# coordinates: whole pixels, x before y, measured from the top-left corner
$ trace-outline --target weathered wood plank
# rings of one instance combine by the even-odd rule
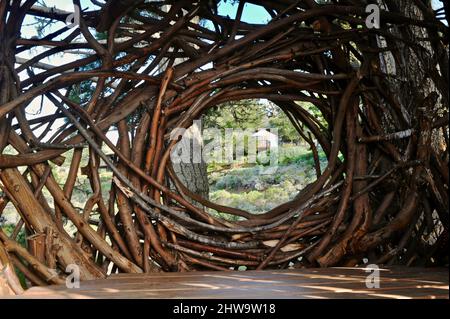
[[[28,290],[21,298],[177,298],[187,299],[194,298],[236,298],[240,299],[261,298],[374,298],[448,298],[449,286],[449,275],[447,269],[399,268],[380,269],[380,288],[372,289],[366,287],[366,278],[368,274],[364,268],[337,268],[303,269],[276,271],[215,272],[168,273],[148,274],[123,274],[113,275],[106,279],[82,281],[79,289],[68,289],[64,286],[35,287]]]

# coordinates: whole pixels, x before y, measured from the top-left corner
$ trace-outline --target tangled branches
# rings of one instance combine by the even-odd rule
[[[83,11],[77,28],[64,27],[38,38],[25,38],[20,35],[24,17],[39,16],[54,22],[65,21],[70,13],[36,6],[34,1],[0,1],[0,75],[1,81],[0,110],[0,215],[11,202],[20,217],[10,235],[0,230],[1,264],[13,264],[35,285],[63,282],[67,265],[78,264],[82,279],[103,277],[115,272],[187,271],[198,269],[226,270],[240,266],[259,269],[295,266],[356,265],[364,258],[377,263],[423,264],[445,256],[443,245],[448,245],[448,122],[445,110],[448,106],[448,29],[424,1],[406,1],[405,7],[388,0],[381,12],[381,29],[370,29],[366,25],[365,1],[335,1],[321,6],[314,1],[239,1],[236,18],[222,16],[206,1],[108,1],[95,11]],[[314,151],[316,140],[327,156],[327,167],[318,169],[318,179],[303,189],[293,200],[257,216],[239,209],[221,206],[193,193],[177,179],[169,157],[177,141],[169,138],[174,128],[187,128],[209,108],[222,103],[252,98],[269,99],[285,112],[301,136],[308,137]],[[266,24],[253,24],[242,21],[246,2],[261,5],[273,18]],[[83,208],[78,209],[71,198],[81,172],[88,177],[91,190]],[[26,109],[40,98],[55,111],[32,119]],[[110,191],[105,195],[100,178],[101,162],[111,171]],[[320,111],[326,124],[321,123],[298,102],[312,102]],[[54,171],[67,160],[71,164],[63,182],[56,179]],[[209,213],[210,209],[240,217],[236,222]],[[26,249],[18,243],[17,236],[23,228],[28,236]],[[36,47],[41,52],[28,60],[17,56]],[[88,97],[77,94],[82,85],[93,88]],[[115,127],[119,137],[116,144],[106,134]],[[73,56],[77,57],[70,62],[55,58],[60,53]],[[92,34],[94,28],[105,37],[101,40]],[[88,154],[88,162],[82,167],[82,154]],[[47,57],[60,63],[43,63]]]

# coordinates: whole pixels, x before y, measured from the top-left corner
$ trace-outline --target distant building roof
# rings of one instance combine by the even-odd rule
[[[265,129],[260,129],[259,131],[251,135],[254,137],[262,137],[270,141],[273,140],[277,140],[278,138],[278,136],[270,132]]]

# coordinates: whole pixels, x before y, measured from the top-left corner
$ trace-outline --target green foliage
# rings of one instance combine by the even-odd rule
[[[242,100],[238,101],[233,101],[224,103],[208,110],[203,117],[204,128],[211,127],[241,129],[243,130],[248,129],[256,129],[261,128],[264,123],[264,119],[267,118],[267,113],[266,106],[258,100]]]
[[[83,81],[78,84],[72,86],[69,95],[69,99],[78,104],[82,104],[86,103],[90,100],[95,88],[94,82],[90,80],[86,80],[88,81]],[[89,71],[97,68],[100,66],[100,62],[96,61],[79,68],[79,71]]]
[[[25,232],[22,227],[22,230],[20,230],[16,239],[17,243],[21,245],[22,247],[26,247],[26,236]],[[15,266],[15,271],[22,287],[25,288],[27,287],[25,275],[16,267]],[[15,226],[14,224],[6,224],[1,227],[7,236],[11,236],[14,230]]]
[[[327,128],[328,125],[326,120],[323,117],[322,113],[314,104],[307,102],[298,102],[298,105],[301,107],[313,116],[320,124],[326,128]]]
[[[314,166],[314,160],[313,153],[312,151],[308,151],[298,154],[284,154],[279,161],[280,165],[301,164],[303,163],[310,166]],[[325,152],[321,151],[319,153],[318,151],[319,159],[321,162],[326,161],[326,157]]]
[[[265,212],[292,199],[297,193],[307,185],[316,179],[313,156],[311,151],[304,146],[285,146],[280,153],[280,162],[278,168],[274,174],[264,174],[263,166],[257,165],[250,167],[224,168],[220,170],[209,171],[208,175],[210,184],[210,199],[214,202],[224,205],[241,209],[257,214]],[[326,155],[320,150],[319,155],[322,169],[326,166]],[[219,216],[232,220],[237,220],[235,216],[218,213]]]
[[[22,230],[19,232],[17,237],[16,240],[21,246],[26,247],[26,236],[25,232],[22,227]],[[6,224],[2,226],[2,230],[4,231],[7,236],[11,236],[12,232],[13,233],[15,226],[14,224]]]
[[[300,143],[301,137],[285,113],[278,107],[272,103],[259,100],[246,99],[246,100],[234,101],[223,103],[208,110],[202,117],[203,123],[203,128],[215,128],[224,129],[228,128],[246,130],[256,130],[262,128],[266,128],[277,129],[281,142]],[[320,111],[314,104],[303,102],[298,104],[320,122],[326,128],[326,123]]]
[[[281,139],[282,142],[293,142],[298,141],[300,137],[297,131],[290,121],[286,114],[281,111],[276,114],[276,115],[271,117],[269,121],[270,127],[273,128],[277,128],[278,130],[278,134]]]

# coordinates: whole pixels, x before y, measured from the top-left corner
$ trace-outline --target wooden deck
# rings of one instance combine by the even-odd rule
[[[21,298],[166,298],[195,299],[218,298],[224,299],[297,298],[443,298],[449,299],[449,273],[447,268],[392,268],[380,270],[380,288],[367,289],[365,282],[368,274],[364,268],[328,268],[326,269],[302,269],[278,271],[210,272],[174,273],[144,274],[137,275],[133,274],[114,275],[104,280],[83,281],[79,289],[68,289],[64,286],[35,287],[28,290]]]

